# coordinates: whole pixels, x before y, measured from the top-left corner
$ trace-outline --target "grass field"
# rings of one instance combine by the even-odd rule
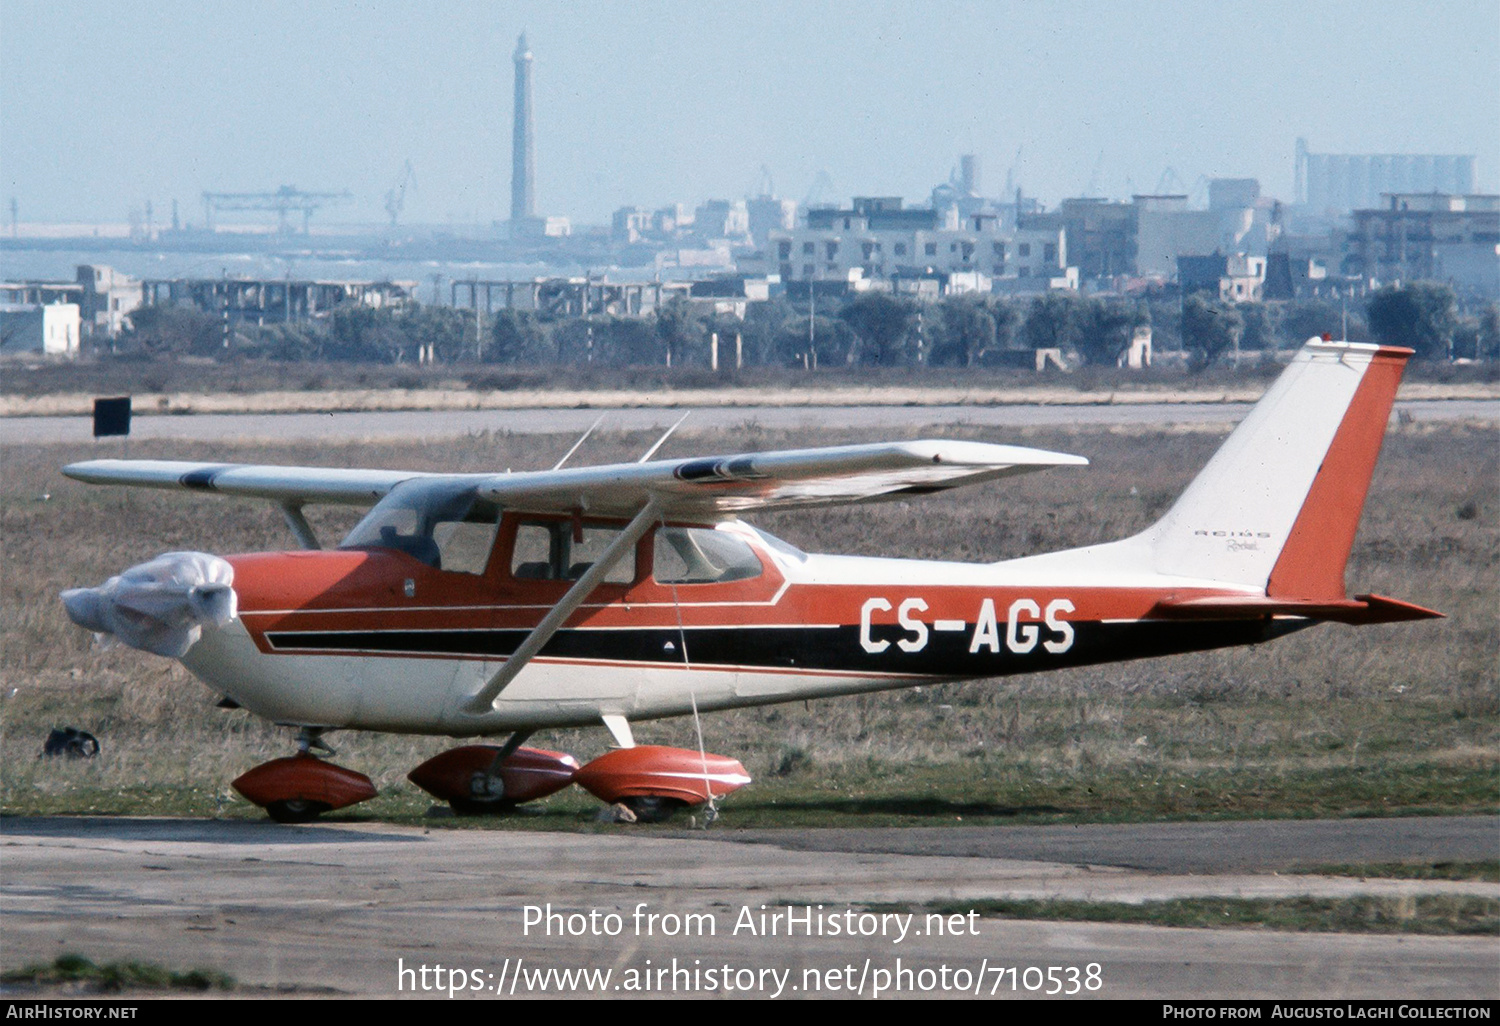
[[[1378,592],[1443,610],[1446,620],[1361,628],[1327,625],[1260,647],[709,715],[703,721],[708,750],[740,757],[757,781],[725,802],[724,826],[870,825],[1269,816],[1351,816],[1490,811],[1500,807],[1500,588],[1500,439],[1493,427],[1392,427],[1348,572],[1351,593]],[[123,648],[101,649],[66,619],[56,594],[67,586],[90,585],[160,552],[193,547],[224,553],[293,545],[270,504],[169,493],[90,488],[60,477],[61,464],[106,453],[102,446],[1,449],[0,524],[4,544],[0,647],[0,812],[260,816],[228,787],[239,772],[292,750],[291,732],[213,706],[217,698],[175,663]],[[998,434],[958,431],[952,434],[1078,452],[1094,461],[1089,469],[1056,471],[917,501],[756,518],[756,524],[810,550],[990,561],[1128,535],[1159,515],[1222,440],[1211,432],[1030,431]],[[572,439],[488,435],[440,445],[205,446],[135,442],[130,456],[469,471],[550,466]],[[381,797],[337,816],[416,820],[432,803],[404,779],[409,769],[452,744],[442,739],[330,734],[339,762],[371,775]],[[750,429],[731,437],[679,436],[662,455],[871,440],[837,433],[785,434]],[[598,803],[571,788],[501,826],[591,828]],[[49,729],[67,723],[97,734],[104,751],[86,763],[37,758]],[[604,730],[539,733],[531,743],[588,758],[606,749]],[[650,443],[644,436],[608,435],[591,440],[581,459],[631,459]],[[697,747],[690,719],[637,725],[638,741]],[[327,541],[352,522],[354,510],[311,511]]]

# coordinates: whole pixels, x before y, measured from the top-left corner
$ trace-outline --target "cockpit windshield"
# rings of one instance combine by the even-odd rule
[[[497,530],[500,510],[496,504],[480,498],[474,485],[460,480],[417,478],[397,484],[350,532],[340,544],[339,549],[388,549],[402,552],[436,569],[477,574],[484,572]]]

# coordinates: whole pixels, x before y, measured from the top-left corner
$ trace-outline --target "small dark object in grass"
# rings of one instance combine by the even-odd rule
[[[93,758],[99,753],[100,745],[96,738],[88,732],[69,726],[53,729],[44,745],[42,756],[47,757],[65,756],[69,758]]]
[[[1478,515],[1478,508],[1475,502],[1469,501],[1457,508],[1455,515],[1459,520],[1468,521],[1476,519]]]

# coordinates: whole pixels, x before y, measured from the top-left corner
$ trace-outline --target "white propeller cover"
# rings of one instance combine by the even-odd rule
[[[233,589],[233,567],[225,560],[203,552],[170,552],[125,571],[96,588],[76,588],[60,595],[71,620],[83,628],[112,635],[131,647],[173,658],[181,657],[200,639],[204,625],[222,627],[237,616],[237,597]]]

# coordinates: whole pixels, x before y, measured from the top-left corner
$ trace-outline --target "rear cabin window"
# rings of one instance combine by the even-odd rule
[[[762,573],[762,566],[753,549],[743,540],[726,532],[703,528],[668,527],[659,530],[655,539],[653,576],[659,584],[721,583],[756,578]]]
[[[601,557],[620,532],[618,527],[584,524],[580,538],[575,538],[572,522],[564,521],[523,521],[518,525],[512,557],[511,575],[517,579],[540,580],[577,580]],[[629,584],[635,580],[636,560],[633,548],[609,570],[604,579],[606,583]]]

